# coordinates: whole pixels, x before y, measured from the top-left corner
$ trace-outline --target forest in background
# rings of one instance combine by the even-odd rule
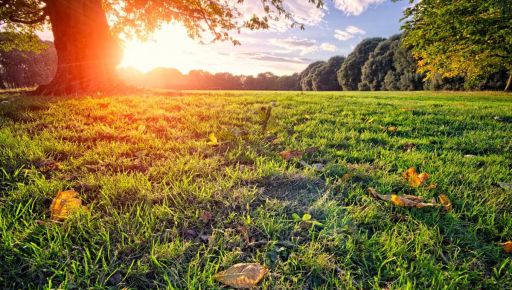
[[[444,78],[438,75],[428,79],[424,75],[417,72],[417,63],[410,51],[402,45],[401,35],[396,35],[389,38],[370,38],[362,40],[348,56],[334,56],[325,61],[317,61],[312,63],[302,71],[291,75],[278,76],[270,72],[264,72],[255,76],[235,75],[228,73],[212,73],[202,70],[192,70],[187,75],[174,68],[156,68],[146,73],[130,68],[119,68],[118,72],[122,79],[130,85],[147,88],[194,90],[266,90],[337,91],[382,91],[445,90],[503,90],[507,81],[507,71],[503,70],[484,79],[468,81],[462,77]],[[57,71],[57,55],[52,43],[47,41],[42,43],[47,47],[38,52],[27,52],[14,49],[8,52],[0,52],[0,88],[17,88],[32,87],[50,82]]]

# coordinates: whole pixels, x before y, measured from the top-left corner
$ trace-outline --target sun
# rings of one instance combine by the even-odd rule
[[[123,46],[124,50],[122,60],[119,67],[131,67],[141,71],[146,72],[158,67],[171,67],[183,70],[188,70],[192,65],[189,52],[196,51],[199,44],[189,38],[187,34],[186,30],[183,26],[176,24],[168,24],[153,35],[148,41],[128,40],[124,42]]]

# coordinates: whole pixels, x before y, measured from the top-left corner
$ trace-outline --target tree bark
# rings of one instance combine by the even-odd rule
[[[509,76],[506,86],[504,90],[506,92],[511,92],[512,90],[512,70],[509,74]]]
[[[48,0],[47,5],[47,11],[51,23],[58,60],[57,71],[53,80],[48,84],[40,86],[34,94],[53,95],[72,95],[114,91],[123,85],[116,75],[116,66],[119,62],[121,57],[121,49],[115,38],[111,35],[101,0]]]

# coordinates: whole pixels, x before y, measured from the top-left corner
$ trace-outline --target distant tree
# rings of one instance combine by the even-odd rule
[[[11,44],[1,44],[0,48],[9,49],[22,42],[34,39],[34,32],[47,24],[51,24],[58,57],[57,71],[53,80],[48,84],[39,88],[38,93],[59,95],[112,90],[120,86],[115,69],[121,58],[121,50],[115,35],[135,36],[143,38],[167,22],[178,22],[183,24],[191,37],[199,37],[204,34],[212,35],[214,40],[230,40],[236,44],[240,43],[231,35],[244,28],[253,30],[270,28],[269,21],[279,18],[287,18],[294,25],[303,26],[288,10],[284,0],[261,0],[262,10],[260,15],[253,14],[243,18],[241,7],[244,1],[207,0],[209,1],[157,0],[0,0],[0,19],[3,29],[10,33]],[[319,8],[323,6],[323,0],[304,0]]]
[[[341,66],[337,73],[337,77],[338,81],[341,86],[345,91],[354,90],[358,90],[358,85],[361,81],[361,69],[368,59],[371,52],[373,52],[379,43],[385,40],[384,38],[369,38],[371,39],[366,39],[357,45],[353,52],[349,54]]]
[[[411,0],[412,6],[405,11],[406,22],[403,27],[405,31],[404,45],[412,47],[412,53],[419,61],[419,72],[426,73],[427,78],[435,78],[439,75],[446,78],[461,76],[473,83],[478,80],[486,79],[493,74],[503,70],[509,71],[510,75],[505,90],[512,91],[512,0],[442,0],[429,0],[415,1]]]
[[[383,89],[384,80],[389,71],[394,71],[394,57],[396,52],[400,45],[400,36],[398,35],[381,42],[377,45],[374,51],[370,54],[368,59],[364,64],[361,70],[361,81],[358,86],[359,90],[368,90],[377,91]]]
[[[185,77],[179,70],[172,68],[164,68],[160,67],[152,70],[145,74],[143,84],[144,82],[144,87],[159,88],[166,88],[171,89],[180,88],[185,85]]]
[[[320,66],[318,66],[316,70],[312,71],[311,81],[311,89],[315,91],[338,91],[342,89],[338,82],[336,73],[340,68],[346,57],[334,56]]]
[[[299,75],[299,86],[302,91],[310,91],[314,90],[313,87],[313,78],[316,74],[317,72],[326,62],[322,61],[318,61],[312,63],[302,71]]]
[[[11,88],[30,87],[47,83],[51,81],[56,71],[56,62],[57,56],[54,48],[52,42],[43,42],[39,40],[42,50],[36,51],[22,51],[15,49],[13,49],[7,52],[0,52],[0,88]]]
[[[295,73],[291,75],[279,76],[276,82],[276,90],[291,91],[300,90],[299,87],[299,73]]]

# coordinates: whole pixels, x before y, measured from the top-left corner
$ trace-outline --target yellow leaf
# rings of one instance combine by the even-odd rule
[[[387,131],[394,133],[398,132],[396,131],[398,130],[396,126],[391,126],[387,128]]]
[[[58,221],[66,219],[72,212],[82,208],[82,201],[78,198],[78,193],[73,190],[68,190],[66,191],[58,192],[56,197],[52,201],[50,208],[51,216],[51,220]]]
[[[428,180],[429,176],[429,174],[425,173],[418,174],[413,166],[403,173],[403,176],[408,182],[411,187],[417,187],[423,184]]]
[[[215,134],[214,133],[210,133],[208,139],[210,140],[206,143],[208,144],[206,145],[215,146],[219,145],[218,140]]]
[[[439,201],[443,206],[446,211],[448,211],[452,209],[452,204],[450,200],[447,195],[443,194],[442,194],[440,195],[439,196]]]
[[[436,206],[432,203],[424,203],[422,197],[406,195],[402,196],[397,196],[399,195],[392,194],[391,197],[391,201],[394,205],[402,207],[413,207],[420,208]]]
[[[500,244],[503,248],[505,252],[506,253],[510,253],[508,254],[512,253],[512,241],[507,241],[507,242]]]
[[[257,263],[241,263],[234,265],[226,270],[218,273],[214,277],[216,280],[226,285],[236,288],[252,288],[256,286],[263,278],[268,271],[265,267]]]

